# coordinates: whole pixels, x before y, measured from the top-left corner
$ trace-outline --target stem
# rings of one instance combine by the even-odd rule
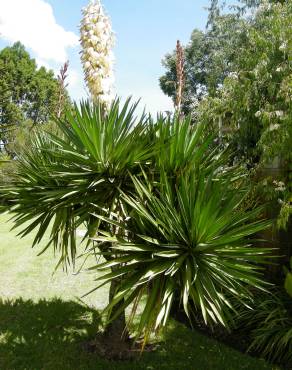
[[[127,341],[129,337],[128,333],[126,329],[126,324],[125,311],[123,311],[117,318],[109,323],[106,327],[105,331],[105,335],[113,338],[117,338],[114,340]],[[117,288],[119,284],[119,279],[115,279],[111,281],[109,292],[109,301],[111,301],[114,297],[116,293]],[[121,300],[118,304],[114,306],[113,310],[113,314],[118,310],[120,309],[124,302],[124,300]]]

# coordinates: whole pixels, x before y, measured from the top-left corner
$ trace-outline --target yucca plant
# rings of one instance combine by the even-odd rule
[[[30,148],[19,158],[18,174],[9,188],[2,190],[9,194],[11,204],[15,203],[13,209],[16,228],[32,218],[38,217],[33,223],[25,228],[20,234],[23,235],[40,225],[34,245],[43,237],[43,233],[50,222],[54,221],[54,226],[51,233],[51,241],[57,250],[60,243],[65,247],[62,256],[62,261],[70,262],[70,256],[67,251],[71,237],[67,223],[74,225],[73,229],[82,223],[90,221],[90,213],[96,206],[113,211],[120,197],[118,189],[126,190],[128,186],[132,187],[128,172],[138,175],[141,171],[141,164],[146,162],[151,155],[150,146],[145,146],[143,142],[143,134],[146,125],[142,119],[134,126],[134,119],[133,114],[136,106],[129,106],[129,100],[120,110],[118,101],[115,101],[109,112],[103,110],[103,106],[86,103],[81,104],[80,110],[76,105],[73,112],[67,112],[65,120],[58,123],[62,134],[58,137],[50,133],[46,134],[42,133],[36,135]]]
[[[93,211],[106,215],[119,214],[120,219],[127,216],[120,200],[120,191],[129,192],[134,187],[128,173],[139,176],[142,168],[146,169],[153,152],[149,143],[144,140],[146,129],[144,117],[138,120],[134,116],[136,104],[131,105],[129,99],[121,108],[119,100],[115,100],[109,109],[105,109],[102,103],[92,105],[87,102],[82,103],[80,107],[75,106],[73,110],[66,113],[64,120],[58,122],[60,134],[58,137],[50,133],[36,135],[29,150],[23,153],[18,160],[18,171],[10,186],[3,187],[1,191],[9,201],[15,227],[23,227],[19,235],[23,236],[37,229],[33,247],[41,241],[48,229],[50,233],[50,241],[46,247],[41,253],[51,246],[60,254],[59,264],[67,265],[74,263],[77,255],[76,230],[80,225],[85,224],[88,237],[95,235],[99,223],[92,215]],[[107,244],[102,247],[107,250],[111,245]],[[119,335],[124,330],[124,326],[119,329]]]
[[[245,191],[241,170],[227,167],[229,156],[213,145],[212,138],[206,137],[202,125],[192,126],[190,119],[177,117],[165,119],[161,115],[156,122],[135,119],[135,105],[131,106],[129,99],[122,108],[116,99],[106,111],[102,104],[84,103],[65,114],[65,119],[59,121],[60,136],[49,134],[38,134],[29,150],[19,158],[18,171],[11,185],[2,188],[1,192],[10,202],[9,210],[13,215],[15,227],[22,227],[20,235],[25,235],[36,229],[34,246],[41,241],[46,231],[50,231],[50,241],[43,251],[52,246],[60,255],[60,264],[74,264],[77,254],[81,253],[76,244],[76,229],[84,223],[89,242],[87,253],[101,253],[105,261],[92,269],[106,270],[103,284],[111,283],[109,306],[106,311],[111,323],[107,332],[120,338],[125,328],[124,309],[133,302],[135,310],[141,297],[148,291],[145,308],[141,317],[138,332],[147,338],[152,329],[166,323],[174,295],[181,297],[185,311],[191,317],[196,308],[201,311],[207,323],[220,322],[226,325],[232,313],[230,295],[241,301],[251,299],[250,287],[264,288],[264,284],[258,272],[258,264],[265,262],[266,250],[255,248],[250,239],[253,234],[269,225],[267,221],[258,221],[260,210],[246,210],[242,205]]]
[[[96,238],[97,242],[111,241],[118,254],[107,261],[92,268],[106,272],[100,279],[105,284],[118,276],[122,277],[116,294],[105,311],[110,312],[117,303],[124,300],[121,310],[133,303],[132,319],[140,300],[147,300],[139,320],[137,335],[144,335],[145,341],[154,329],[166,324],[174,297],[179,296],[186,314],[191,320],[197,311],[201,312],[207,324],[218,323],[227,326],[232,317],[233,303],[236,300],[244,304],[252,301],[251,287],[265,290],[266,285],[261,276],[259,264],[267,262],[265,256],[269,250],[255,247],[253,237],[256,233],[270,226],[270,221],[259,220],[261,208],[246,210],[242,205],[245,193],[231,184],[233,180],[231,176],[229,184],[218,174],[201,169],[197,171],[192,171],[177,178],[174,190],[165,170],[161,175],[159,184],[155,190],[147,179],[143,182],[133,177],[137,195],[131,197],[123,192],[122,197],[131,209],[131,219],[125,224],[100,216],[96,216],[102,220],[115,225],[124,230],[125,237],[111,235],[106,232]],[[112,266],[116,266],[116,270],[110,273],[106,271]],[[115,312],[112,318],[119,314]]]

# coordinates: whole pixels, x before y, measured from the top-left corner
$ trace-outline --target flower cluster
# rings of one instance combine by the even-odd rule
[[[286,189],[285,183],[281,181],[274,180],[273,183],[275,187],[275,191],[284,192]]]
[[[114,45],[114,38],[109,17],[105,13],[99,0],[91,0],[90,4],[83,9],[83,17],[80,28],[82,52],[81,53],[81,58],[85,75],[86,83],[93,100],[99,100],[108,105],[113,99],[113,85],[114,81],[113,66],[114,59],[112,49]]]

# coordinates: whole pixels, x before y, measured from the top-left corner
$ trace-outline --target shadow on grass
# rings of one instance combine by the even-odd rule
[[[95,334],[100,324],[100,320],[98,312],[87,307],[72,301],[63,301],[59,299],[49,300],[41,300],[36,303],[30,300],[26,301],[20,299],[12,301],[0,301],[0,369],[35,369],[64,368],[68,367],[70,359],[74,359],[75,352],[80,353],[82,350],[82,343]]]
[[[182,325],[172,321],[169,328],[165,335],[166,342],[160,344],[154,353],[144,353],[141,358],[134,362],[109,362],[100,358],[95,354],[89,353],[83,350],[83,344],[94,336],[100,323],[99,313],[76,302],[70,301],[66,302],[59,299],[49,300],[41,300],[36,303],[30,300],[26,301],[19,299],[12,301],[0,301],[0,370],[113,370],[185,370],[214,370],[218,369],[231,370],[245,369],[249,370],[272,369],[269,365],[257,359],[253,359],[223,345],[198,333],[191,331]]]

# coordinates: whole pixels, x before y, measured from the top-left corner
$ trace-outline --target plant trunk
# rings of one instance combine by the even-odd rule
[[[100,356],[105,358],[109,360],[126,360],[130,359],[134,356],[134,352],[132,350],[132,345],[126,328],[125,311],[122,311],[121,315],[114,320],[108,323],[103,334],[97,334],[93,342],[90,342],[91,350],[98,352]],[[109,296],[109,300],[111,301],[115,295],[119,283],[119,279],[113,279],[110,285]],[[113,314],[120,308],[124,301],[121,301],[114,307],[112,312]]]
[[[123,310],[121,314],[114,320],[108,324],[107,325],[104,332],[105,336],[110,337],[115,341],[128,341],[129,337],[126,327],[125,311]],[[109,294],[109,303],[114,298],[116,291],[117,288],[119,284],[119,280],[117,279],[112,280],[112,281],[110,285]],[[114,312],[120,309],[121,305],[123,305],[124,301],[125,300],[121,300],[113,309],[113,314],[115,313]]]
[[[104,333],[100,333],[96,335],[95,339],[89,344],[89,350],[98,352],[100,356],[101,356],[110,360],[118,360],[129,359],[133,357],[132,345],[129,339],[129,334],[126,327],[125,310],[123,310],[119,316],[115,319],[106,325]],[[121,279],[117,278],[112,280],[110,284],[109,295],[109,302],[111,302],[116,294]],[[112,308],[112,316],[119,310],[124,303],[124,300],[122,300]],[[105,255],[104,257],[107,261],[109,257]],[[112,267],[111,271],[115,271],[115,267]],[[110,248],[110,245],[107,246]]]
[[[100,356],[109,360],[127,360],[133,357],[134,353],[132,350],[132,345],[129,339],[128,331],[126,329],[125,310],[121,314],[121,315],[107,325],[103,333],[98,333],[92,341],[88,344],[86,348],[91,352],[97,352]],[[109,295],[109,300],[112,300],[116,292],[119,282],[118,278],[111,282],[110,286]],[[113,308],[113,314],[120,308],[124,301],[122,301]]]

